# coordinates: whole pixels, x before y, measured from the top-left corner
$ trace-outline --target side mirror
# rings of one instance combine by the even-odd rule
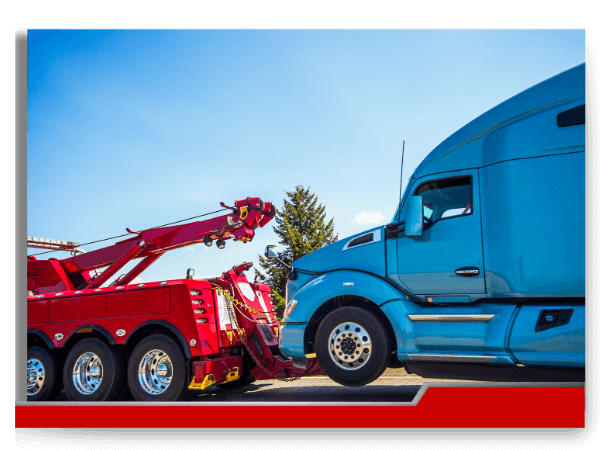
[[[418,238],[422,237],[423,231],[423,200],[421,196],[412,196],[408,198],[407,207],[407,212],[405,222],[405,236],[412,238]]]
[[[277,246],[273,245],[267,245],[265,249],[264,256],[267,258],[277,258],[277,255],[278,251]]]

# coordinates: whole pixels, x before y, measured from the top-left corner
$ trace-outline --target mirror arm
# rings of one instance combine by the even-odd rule
[[[394,238],[405,231],[405,227],[402,225],[405,225],[405,221],[389,224],[385,226],[385,235],[386,239]]]
[[[272,258],[274,259],[280,263],[282,265],[288,269],[294,270],[292,268],[281,260],[279,257],[276,256]]]

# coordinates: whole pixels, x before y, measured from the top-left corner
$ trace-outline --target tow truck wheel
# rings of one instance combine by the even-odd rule
[[[108,401],[113,400],[121,393],[125,375],[125,369],[122,355],[119,349],[110,346],[100,339],[96,338],[86,338],[75,345],[69,353],[66,359],[63,371],[63,380],[65,392],[68,399],[72,401]]]
[[[186,382],[186,365],[183,352],[173,339],[165,335],[155,334],[145,338],[135,347],[130,358],[128,368],[128,380],[131,393],[137,401],[175,401],[184,400],[188,394]]]
[[[356,307],[344,307],[335,310],[328,314],[320,324],[316,334],[315,343],[315,348],[317,359],[321,367],[330,378],[340,384],[347,386],[360,386],[368,384],[378,378],[385,370],[390,358],[390,342],[384,327],[379,319],[372,313],[364,309]]]
[[[62,385],[61,386],[57,361],[52,354],[42,347],[32,347],[27,350],[27,401],[35,401],[54,400],[60,393]]]

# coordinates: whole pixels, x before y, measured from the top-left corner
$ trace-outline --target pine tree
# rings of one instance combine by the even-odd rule
[[[284,205],[282,210],[278,212],[275,218],[276,224],[274,231],[280,238],[279,243],[284,247],[279,249],[279,258],[288,265],[311,252],[338,240],[338,236],[334,231],[333,219],[326,222],[325,206],[318,204],[318,196],[302,186],[296,186],[293,191],[285,191],[288,199],[284,199]],[[271,287],[274,301],[279,317],[282,318],[285,305],[285,296],[287,269],[274,260],[265,258],[259,255],[259,264],[266,273],[265,283]],[[256,272],[265,279],[264,275],[257,270]]]

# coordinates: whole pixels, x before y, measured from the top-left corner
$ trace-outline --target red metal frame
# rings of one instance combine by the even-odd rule
[[[40,261],[35,265],[32,258],[28,262],[28,290],[36,294],[52,292],[65,292],[74,288],[83,289],[99,288],[129,262],[134,259],[143,258],[141,262],[123,277],[116,281],[115,286],[127,285],[166,252],[202,242],[204,238],[248,242],[253,239],[256,228],[265,226],[275,216],[276,208],[269,202],[263,202],[258,197],[235,201],[235,207],[226,207],[233,211],[225,215],[209,219],[176,226],[154,228],[132,233],[134,237],[118,242],[113,245],[60,260],[58,265],[54,262],[48,268],[48,261]],[[92,276],[89,272],[102,268],[106,268],[100,275]],[[62,284],[56,282],[46,271],[56,271],[54,278],[58,277]],[[72,283],[67,283],[64,279],[69,279]]]

